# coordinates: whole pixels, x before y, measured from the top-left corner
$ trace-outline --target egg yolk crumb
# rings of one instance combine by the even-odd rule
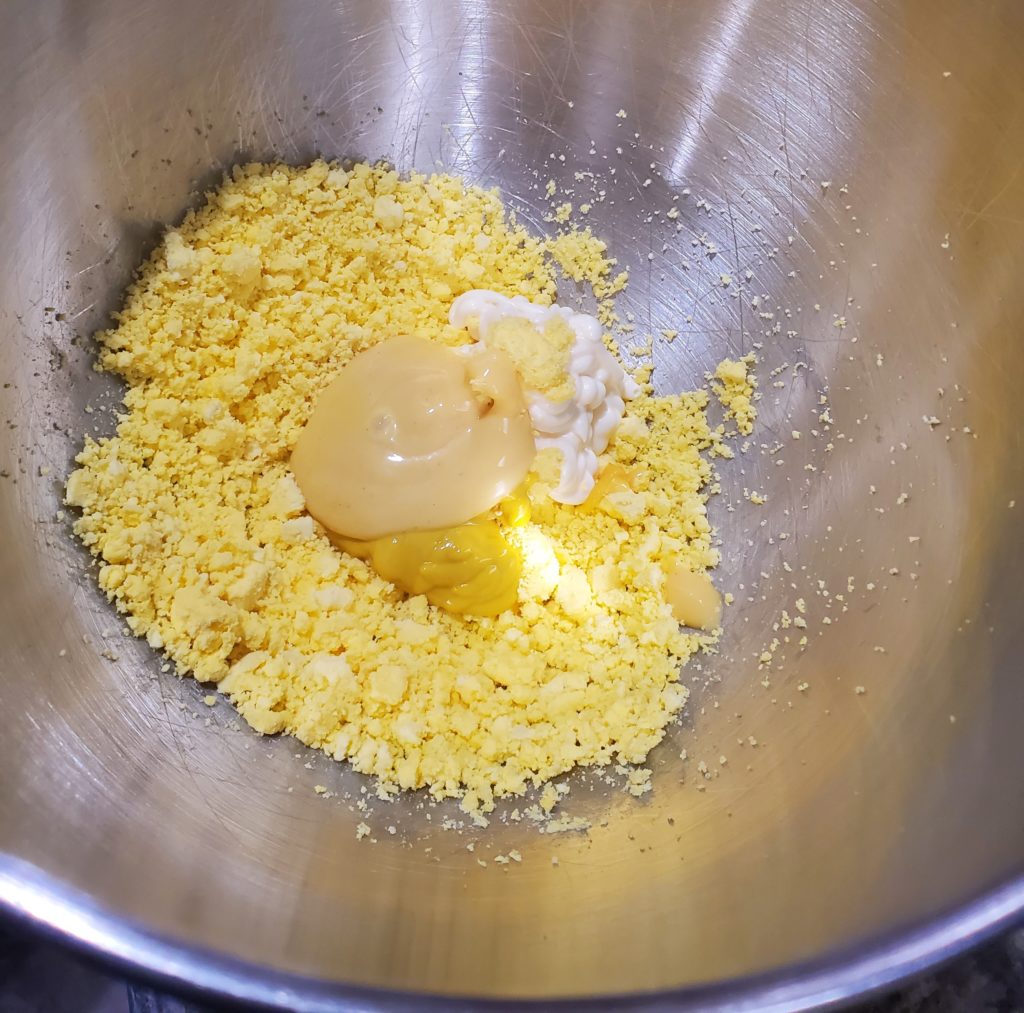
[[[573,396],[574,388],[568,373],[568,363],[575,335],[566,322],[557,318],[550,320],[542,330],[522,318],[506,317],[495,324],[488,338],[488,347],[504,352],[515,364],[525,386],[552,401],[559,402],[567,401]]]
[[[452,615],[419,594],[405,595],[358,556],[338,549],[309,514],[287,462],[317,395],[355,354],[394,334],[418,335],[454,347],[467,337],[447,322],[451,301],[465,291],[482,287],[548,304],[554,300],[556,262],[607,298],[624,285],[592,234],[570,232],[548,243],[519,227],[496,194],[445,175],[403,177],[383,167],[358,164],[349,169],[319,161],[305,167],[254,164],[235,168],[205,203],[165,236],[132,285],[113,328],[99,335],[99,365],[126,379],[125,408],[113,437],[86,441],[65,497],[82,511],[75,530],[100,561],[99,581],[134,631],[203,683],[217,683],[253,728],[264,734],[287,732],[395,788],[427,787],[434,798],[458,797],[467,812],[489,811],[497,797],[522,792],[578,765],[642,764],[686,699],[679,666],[711,638],[679,627],[664,594],[665,576],[673,566],[700,573],[719,561],[704,508],[711,469],[702,452],[713,445],[703,392],[656,398],[647,390],[632,400],[602,464],[608,477],[582,509],[557,503],[548,495],[558,480],[558,454],[539,453],[522,494],[524,501],[493,513],[520,564],[516,606],[485,617]]]
[[[738,360],[726,359],[719,363],[712,377],[712,388],[723,407],[727,416],[736,420],[738,431],[744,435],[751,435],[757,415],[755,400],[756,379],[753,373],[755,358],[752,352]]]

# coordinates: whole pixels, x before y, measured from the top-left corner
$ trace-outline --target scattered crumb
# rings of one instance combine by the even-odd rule
[[[547,834],[553,834],[571,832],[584,832],[590,830],[591,822],[584,818],[564,814],[548,821],[541,826],[541,832]]]
[[[752,370],[756,360],[754,355],[751,353],[738,360],[724,359],[717,367],[712,378],[712,388],[726,412],[727,416],[735,419],[739,432],[745,436],[752,433],[757,411],[754,403],[754,391],[757,383]]]

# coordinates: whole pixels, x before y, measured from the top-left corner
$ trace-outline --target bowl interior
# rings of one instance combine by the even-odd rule
[[[61,4],[12,4],[3,15],[0,214],[0,574],[0,761],[0,898],[104,950],[204,982],[217,954],[245,962],[256,985],[277,971],[300,975],[277,1000],[330,996],[339,983],[467,996],[560,997],[695,987],[837,955],[954,910],[1019,875],[1024,847],[1024,640],[1020,620],[1023,494],[1019,406],[1024,258],[1024,69],[1017,50],[1024,10],[1012,3],[938,11],[931,4],[694,2],[683,6],[541,1],[504,6],[361,0],[298,3]],[[619,307],[642,334],[678,329],[676,341],[654,345],[658,389],[694,389],[724,356],[758,352],[762,416],[747,451],[720,466],[722,491],[710,506],[724,552],[719,584],[734,594],[720,651],[685,670],[692,702],[652,758],[656,791],[641,803],[592,776],[574,774],[568,811],[593,821],[590,833],[549,835],[498,818],[487,831],[442,829],[455,807],[426,807],[418,796],[357,808],[367,781],[288,739],[260,739],[131,637],[101,595],[61,504],[63,483],[84,434],[113,431],[119,387],[92,369],[91,333],[106,322],[139,260],[226,167],[245,159],[305,161],[319,155],[454,172],[501,189],[508,205],[538,232],[550,230],[546,180],[593,204],[587,220],[631,275]],[[522,863],[494,865],[512,847]],[[374,841],[355,839],[365,819]]]

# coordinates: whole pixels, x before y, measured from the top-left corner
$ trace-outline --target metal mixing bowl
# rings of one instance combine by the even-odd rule
[[[1024,5],[854,1],[522,2],[44,0],[6,4],[0,18],[0,362],[0,575],[0,901],[3,907],[92,950],[170,981],[302,1009],[399,1007],[406,992],[509,999],[630,995],[659,1009],[753,1001],[780,1009],[850,995],[946,956],[1017,915],[1024,905],[1024,685],[1021,396],[1024,385]],[[164,224],[175,221],[224,168],[242,159],[308,160],[318,153],[448,170],[500,188],[524,221],[543,231],[548,178],[592,196],[590,170],[606,195],[586,218],[632,275],[620,311],[634,313],[638,334],[673,327],[681,336],[653,352],[660,390],[694,388],[722,357],[761,347],[761,421],[747,453],[721,465],[723,492],[711,505],[724,553],[719,584],[735,594],[720,652],[685,673],[695,692],[683,719],[653,755],[656,791],[640,803],[592,778],[573,776],[569,811],[595,821],[590,834],[543,835],[514,821],[458,834],[415,798],[353,811],[363,780],[321,756],[232,727],[229,706],[204,707],[204,688],[161,671],[161,659],[122,632],[61,512],[62,483],[85,432],[111,432],[117,384],[91,370],[91,341]],[[797,597],[807,602],[807,629],[784,625]],[[356,841],[355,825],[366,817],[378,842]],[[492,857],[513,847],[524,859],[501,868]]]

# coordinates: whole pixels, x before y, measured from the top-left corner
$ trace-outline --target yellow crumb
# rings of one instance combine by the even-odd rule
[[[543,833],[552,834],[571,832],[581,832],[589,830],[592,824],[589,820],[581,817],[574,817],[564,814],[546,822],[541,829]],[[553,864],[557,864],[557,860],[553,858]]]
[[[616,262],[606,256],[607,247],[605,242],[597,237],[588,229],[570,231],[548,240],[544,247],[555,262],[572,281],[590,285],[600,305],[598,315],[605,325],[614,322],[614,313],[609,300],[624,288],[629,278],[626,271],[613,275],[612,270]]]
[[[628,468],[635,487],[584,512],[551,501],[543,466],[528,481],[532,520],[510,531],[525,555],[519,607],[493,618],[462,618],[437,610],[422,597],[405,598],[364,563],[336,549],[307,514],[287,462],[317,394],[354,354],[394,334],[417,334],[453,345],[466,339],[446,321],[454,296],[482,287],[548,304],[555,295],[553,260],[605,300],[621,287],[600,239],[572,231],[546,244],[509,220],[499,196],[446,175],[401,177],[385,168],[358,164],[350,170],[319,161],[307,167],[240,166],[166,237],[139,273],[111,330],[98,334],[100,364],[128,381],[123,414],[114,438],[87,439],[67,487],[67,501],[82,510],[75,531],[100,559],[99,581],[136,633],[167,653],[179,672],[219,686],[253,728],[264,734],[287,733],[379,779],[380,794],[426,786],[434,797],[459,797],[468,812],[488,811],[499,795],[518,794],[578,765],[641,764],[687,696],[678,667],[709,638],[679,630],[661,593],[662,574],[673,561],[699,571],[718,562],[704,505],[711,468],[701,452],[712,446],[704,393],[635,398],[604,461]]]
[[[504,317],[491,327],[487,340],[488,347],[502,351],[511,358],[526,387],[542,394],[552,402],[568,401],[575,394],[575,384],[568,372],[570,352],[575,340],[575,334],[565,321],[559,318],[551,319],[542,330],[520,317]]]
[[[712,387],[729,417],[735,419],[739,432],[744,435],[752,433],[757,411],[754,402],[754,393],[756,386],[756,379],[753,373],[755,358],[752,352],[738,360],[726,359],[719,363],[713,375]]]
[[[632,768],[627,775],[626,789],[629,793],[638,798],[652,790],[651,778],[652,774],[651,770],[647,768]]]
[[[564,202],[555,208],[551,219],[558,223],[567,223],[571,217],[573,208],[571,202]]]

